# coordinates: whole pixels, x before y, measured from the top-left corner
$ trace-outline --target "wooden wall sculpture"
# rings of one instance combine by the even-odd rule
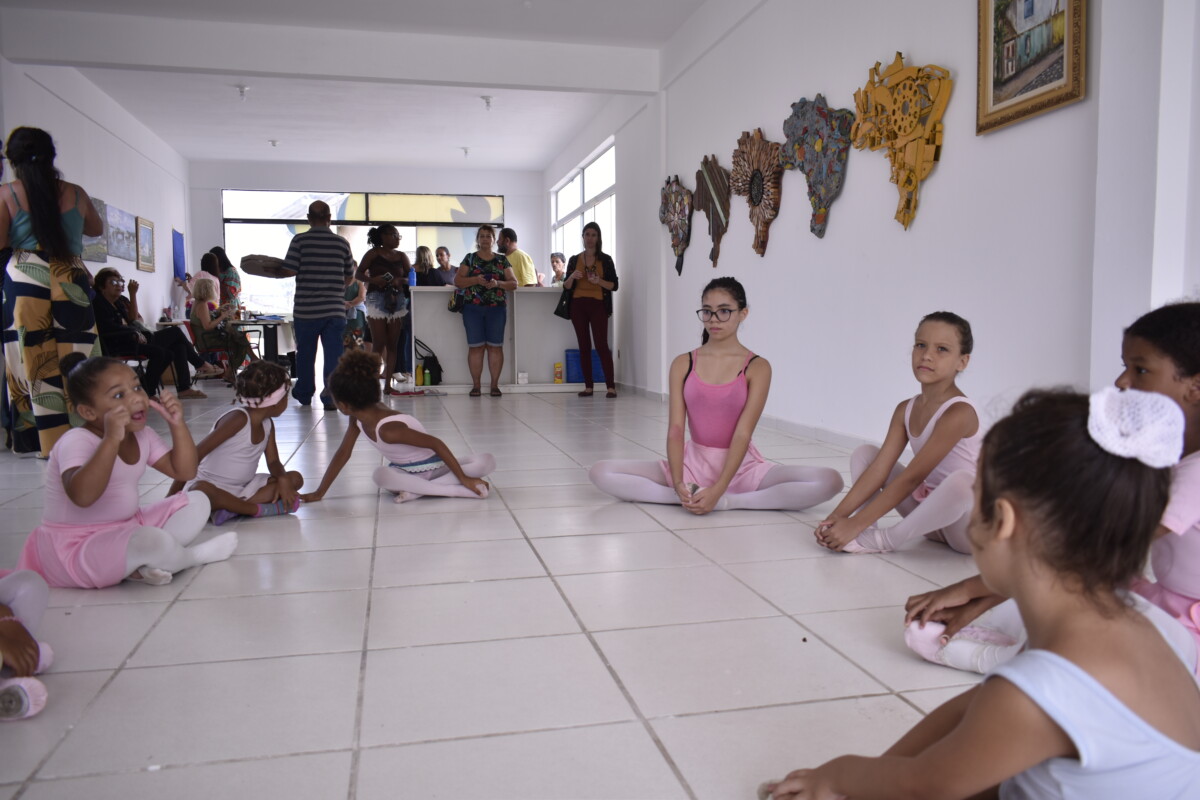
[[[738,147],[733,154],[733,165],[730,177],[730,186],[733,192],[746,197],[750,210],[750,218],[755,230],[753,249],[761,256],[765,255],[770,225],[778,214],[781,196],[782,169],[780,165],[781,144],[766,140],[760,128],[753,133],[743,132],[738,142]]]
[[[851,132],[854,148],[875,150],[886,148],[891,167],[891,181],[897,185],[900,197],[895,218],[907,229],[917,211],[919,183],[929,175],[940,156],[943,131],[942,119],[953,85],[947,69],[932,65],[922,67],[904,66],[902,53],[897,52],[894,62],[881,73],[879,61],[870,71],[867,85],[855,92],[857,116]]]
[[[700,169],[696,173],[697,188],[693,193],[693,207],[706,215],[708,222],[708,231],[713,244],[709,256],[714,269],[717,265],[720,248],[721,239],[728,228],[731,196],[730,189],[730,171],[719,166],[716,155],[703,157]]]
[[[678,275],[682,273],[683,257],[690,240],[691,222],[693,211],[693,193],[681,184],[677,175],[667,179],[661,191],[661,199],[659,213],[660,222],[666,225],[671,235],[672,249],[677,258],[675,266]]]
[[[818,93],[813,101],[803,98],[791,106],[792,114],[784,121],[783,128],[786,139],[780,151],[780,166],[784,169],[799,169],[806,176],[812,212],[809,230],[820,239],[824,235],[830,206],[841,190],[851,142],[850,132],[856,115],[849,109],[830,109],[824,96]]]

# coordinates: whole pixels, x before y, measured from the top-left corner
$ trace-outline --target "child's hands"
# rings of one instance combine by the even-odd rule
[[[718,492],[712,487],[700,487],[690,493],[690,498],[683,503],[684,508],[696,515],[706,515],[712,511],[724,493]]]
[[[39,646],[29,632],[18,619],[0,620],[0,654],[3,658],[3,666],[11,668],[15,677],[28,677],[33,675],[39,661]]]
[[[847,518],[832,518],[819,524],[815,532],[815,536],[819,544],[829,549],[839,551],[848,543],[856,538],[865,529],[856,522]]]
[[[486,497],[490,485],[482,479],[466,476],[461,481],[462,485],[472,490],[476,494],[481,497]]]
[[[769,783],[760,788],[760,795],[764,792],[774,800],[846,800],[846,795],[836,794],[820,774],[820,770],[803,769],[794,771],[783,780],[777,783]]]
[[[966,604],[972,599],[960,582],[937,590],[911,596],[905,604],[905,626],[916,620],[922,628],[926,622],[941,620],[933,616],[944,609],[962,606]]]
[[[693,487],[700,488],[694,484],[689,484],[683,481],[681,481],[675,484],[674,488],[679,498],[682,505],[686,506],[692,499]]]
[[[127,407],[121,405],[113,408],[106,412],[103,419],[104,427],[104,438],[119,443],[125,438],[127,428],[131,421],[131,414]]]
[[[182,424],[183,420],[183,408],[178,398],[173,392],[165,391],[160,392],[158,398],[149,400],[150,406],[172,427]]]
[[[286,480],[277,480],[275,483],[276,486],[277,500],[282,500],[287,508],[292,509],[296,504],[297,497],[301,497],[291,486]]]
[[[308,503],[319,502],[324,497],[324,492],[320,491],[309,493],[303,493],[298,495],[301,501]]]

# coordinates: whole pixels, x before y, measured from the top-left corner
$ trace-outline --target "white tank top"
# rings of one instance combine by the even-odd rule
[[[424,461],[437,456],[432,449],[402,444],[390,444],[382,440],[380,433],[382,426],[391,422],[402,422],[410,428],[421,433],[426,433],[425,429],[415,417],[405,414],[396,414],[381,419],[376,427],[374,441],[368,437],[368,441],[391,463],[398,464],[409,464]]]
[[[273,430],[273,422],[269,417],[263,422],[264,434],[262,441],[256,444],[252,442],[252,423],[248,409],[239,407],[228,413],[244,413],[247,421],[243,428],[221,444],[204,458],[198,466],[196,479],[206,481],[221,487],[244,486],[257,474],[259,464]],[[213,431],[227,415],[223,415],[212,426]]]
[[[913,435],[910,425],[911,414],[916,397],[911,399],[906,406],[904,417],[905,429],[914,455],[920,452],[930,438],[940,418],[950,406],[956,403],[965,403],[975,410],[979,423],[976,433],[972,436],[960,439],[951,450],[927,477],[924,483],[931,489],[937,486],[950,474],[959,470],[967,470],[972,474],[976,473],[977,461],[984,433],[982,421],[977,409],[967,397],[952,397],[937,409],[919,436]]]

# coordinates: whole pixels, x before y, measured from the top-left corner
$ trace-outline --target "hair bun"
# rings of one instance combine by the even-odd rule
[[[1173,400],[1161,394],[1130,389],[1122,391],[1110,386],[1091,395],[1089,404],[1088,433],[1099,446],[1113,455],[1135,459],[1152,468],[1163,468],[1177,464],[1182,453],[1185,424],[1183,412]]]

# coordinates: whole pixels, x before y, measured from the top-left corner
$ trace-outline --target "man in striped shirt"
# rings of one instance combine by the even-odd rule
[[[296,272],[293,317],[295,336],[297,344],[296,367],[297,379],[292,389],[292,396],[302,405],[310,405],[315,390],[315,362],[318,339],[321,343],[324,359],[324,387],[321,397],[325,410],[336,410],[332,396],[328,394],[328,379],[343,351],[343,335],[346,322],[344,297],[346,288],[353,279],[355,265],[348,242],[330,230],[331,210],[324,201],[315,201],[309,205],[307,218],[311,229],[293,237],[284,262]]]

